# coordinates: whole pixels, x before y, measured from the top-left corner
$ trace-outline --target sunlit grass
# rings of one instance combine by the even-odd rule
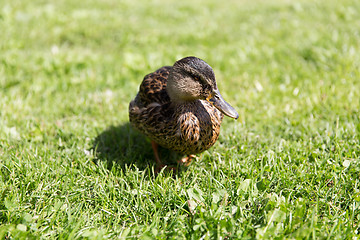
[[[116,238],[171,239],[230,238],[255,239],[283,238],[296,239],[355,239],[359,235],[360,205],[360,80],[360,4],[356,0],[334,1],[287,1],[283,0],[263,1],[159,1],[76,1],[62,0],[50,2],[37,1],[4,1],[0,5],[0,238],[59,239],[86,238],[93,239]],[[129,126],[127,109],[129,101],[134,98],[144,75],[164,65],[171,65],[178,59],[191,55],[202,58],[213,66],[223,97],[241,113],[238,121],[224,119],[220,139],[214,147],[198,156],[198,160],[175,176],[163,173],[153,177],[154,160],[149,142]],[[170,159],[177,156],[162,150],[163,158]]]

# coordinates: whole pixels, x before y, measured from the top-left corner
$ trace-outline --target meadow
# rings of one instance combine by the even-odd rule
[[[73,1],[69,0],[45,1],[2,0],[0,7],[0,239],[359,239],[360,231],[360,0],[302,0],[298,1],[282,0],[231,0],[227,1],[203,0],[166,1],[96,0]],[[149,140],[133,129],[128,123],[128,104],[135,96],[144,75],[186,56],[198,56],[213,67],[222,96],[241,114],[238,120],[224,118],[219,140],[212,148],[197,156],[196,160],[173,175],[166,171],[154,176],[154,158]],[[163,149],[161,155],[169,161],[177,156]]]

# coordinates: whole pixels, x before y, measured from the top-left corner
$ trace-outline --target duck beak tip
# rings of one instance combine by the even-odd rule
[[[216,90],[213,95],[208,101],[214,105],[217,109],[227,116],[235,119],[235,120],[239,118],[239,114],[237,112],[230,104],[225,101],[218,90]]]

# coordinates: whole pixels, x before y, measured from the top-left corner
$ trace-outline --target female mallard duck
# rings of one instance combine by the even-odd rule
[[[158,144],[165,148],[184,154],[189,156],[181,161],[186,164],[190,161],[193,155],[204,151],[214,145],[219,135],[223,114],[235,119],[239,116],[235,109],[224,100],[218,90],[213,69],[204,61],[195,57],[186,57],[176,62],[172,67],[168,66],[164,66],[156,71],[145,76],[138,93],[135,99],[129,103],[129,116],[131,124],[151,139],[158,170],[163,166],[160,160],[157,150]]]

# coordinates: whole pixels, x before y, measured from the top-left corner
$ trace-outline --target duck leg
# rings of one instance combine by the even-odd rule
[[[178,161],[178,163],[183,165],[187,167],[188,166],[189,166],[191,162],[196,156],[191,154],[191,155],[186,156],[188,157],[184,157]]]
[[[156,171],[160,171],[164,166],[161,161],[159,156],[158,149],[158,144],[156,142],[152,141],[151,142],[152,148],[154,152],[154,155],[157,167],[156,165]]]
[[[158,174],[165,166],[166,168],[166,170],[169,171],[176,172],[177,168],[175,167],[169,167],[162,163],[159,156],[158,150],[158,146],[159,146],[156,142],[152,141],[151,140],[151,144],[154,152],[154,155],[156,163],[155,173]]]

